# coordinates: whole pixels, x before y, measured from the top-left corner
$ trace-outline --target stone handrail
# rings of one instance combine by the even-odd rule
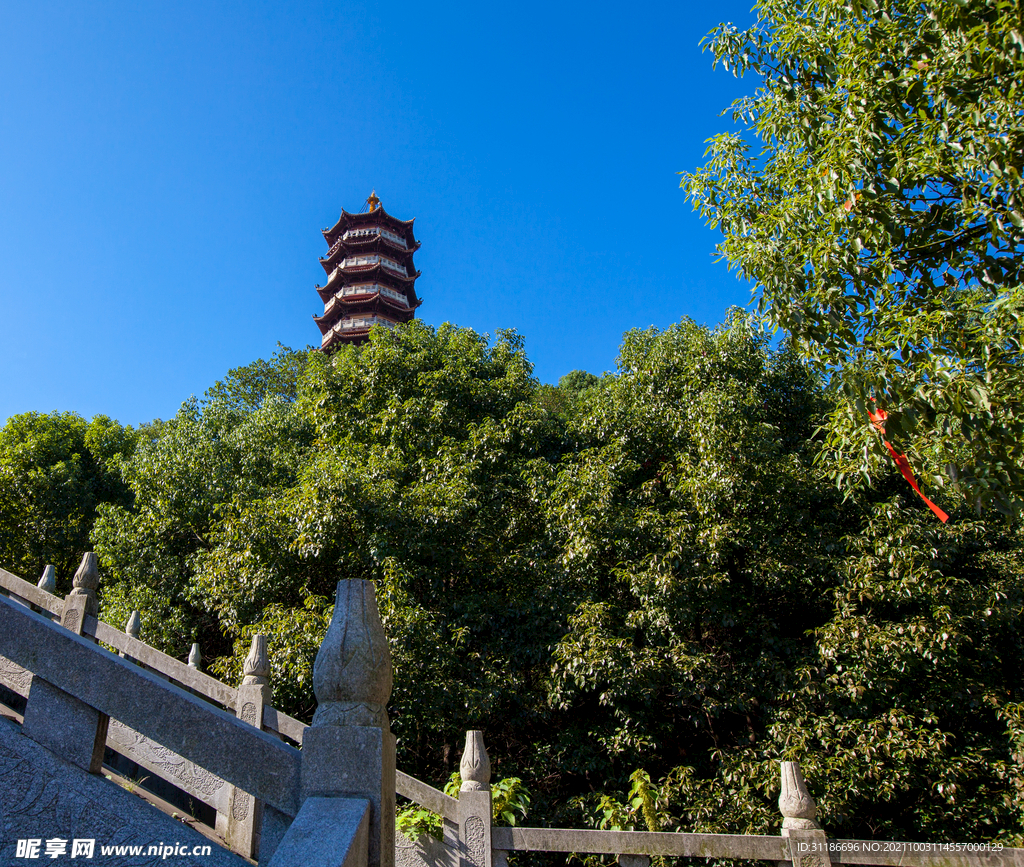
[[[172,682],[181,685],[226,708],[235,709],[238,690],[166,654],[102,621],[92,621],[89,617],[85,622],[82,634],[91,636],[160,674],[167,676]]]
[[[0,597],[0,654],[85,705],[114,718],[262,800],[290,817],[298,812],[300,751],[216,708],[183,689],[144,670],[100,646]]]
[[[792,862],[800,857],[793,844],[799,838],[772,836],[534,828],[520,827],[492,828],[492,848],[504,852],[536,851],[599,854],[742,859]],[[876,865],[880,867],[999,867],[1020,867],[1024,862],[1024,849],[1005,848],[1000,851],[985,851],[979,846],[975,852],[965,845],[958,851],[954,845],[903,842],[850,840],[823,838],[832,864]],[[816,850],[808,846],[808,854]]]
[[[236,709],[237,689],[193,668],[104,622],[88,614],[83,621],[82,634],[94,637],[170,680],[226,708]],[[64,600],[5,570],[0,569],[0,589],[19,601],[36,606],[59,620],[63,612]],[[301,722],[274,708],[265,707],[263,717],[264,727],[288,738],[297,744],[301,744],[302,733],[306,726]]]
[[[458,813],[458,800],[399,770],[396,774],[396,792],[403,797],[451,821],[457,821]]]
[[[786,838],[771,836],[681,833],[667,832],[637,832],[575,829],[555,829],[516,827],[498,827],[492,829],[492,845],[495,849],[507,851],[539,851],[621,855],[626,854],[684,857],[734,858],[771,861],[790,860]]]
[[[59,620],[63,610],[63,600],[45,591],[9,572],[0,567],[0,588],[7,591],[12,596],[28,604],[35,605],[53,615]]]
[[[398,791],[445,818],[444,841],[425,839],[400,845],[397,860],[401,867],[507,867],[509,852],[546,852],[615,855],[620,867],[650,867],[652,857],[672,857],[772,861],[783,867],[830,867],[837,864],[857,864],[875,867],[1024,867],[1024,849],[1002,848],[985,844],[968,844],[846,840],[829,838],[816,820],[817,808],[796,762],[780,762],[781,792],[778,805],[783,819],[780,836],[758,835],[505,827],[491,826],[490,764],[480,731],[468,732],[460,767],[462,782],[459,798],[440,803],[430,793],[448,798],[416,781],[399,781]]]

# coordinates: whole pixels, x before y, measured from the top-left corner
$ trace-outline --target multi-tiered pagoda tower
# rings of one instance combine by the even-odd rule
[[[386,213],[374,191],[366,203],[366,211],[352,214],[343,210],[340,219],[332,228],[322,230],[330,251],[320,262],[328,275],[327,284],[315,287],[325,305],[323,315],[313,317],[322,334],[321,350],[329,351],[342,343],[360,343],[367,340],[369,329],[376,324],[390,328],[414,318],[414,310],[423,302],[415,295],[414,283],[419,274],[413,264],[413,252],[421,246],[413,237],[413,220],[401,221]]]

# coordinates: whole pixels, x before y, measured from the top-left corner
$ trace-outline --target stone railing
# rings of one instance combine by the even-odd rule
[[[26,698],[22,733],[65,761],[96,775],[107,746],[217,810],[217,828],[232,850],[272,867],[307,867],[318,863],[361,867],[505,867],[509,853],[535,851],[616,855],[621,867],[649,867],[651,856],[694,857],[791,862],[796,867],[830,867],[832,863],[921,867],[1024,867],[1024,850],[882,841],[831,840],[816,821],[816,808],[796,762],[781,763],[781,835],[769,836],[492,827],[490,763],[480,731],[468,731],[460,766],[462,785],[457,799],[395,769],[395,743],[385,711],[392,684],[391,654],[380,622],[372,581],[340,581],[332,620],[313,667],[318,709],[310,727],[271,707],[267,640],[257,635],[244,664],[242,682],[236,689],[200,672],[197,646],[185,664],[139,641],[139,617],[135,611],[123,632],[97,619],[96,592],[99,580],[95,555],[87,554],[74,578],[72,591],[64,600],[54,596],[53,567],[47,567],[38,587],[0,569],[0,600],[0,684]],[[395,792],[442,817],[442,840],[395,838]]]
[[[492,827],[489,761],[480,732],[468,732],[460,769],[463,783],[457,800],[431,789],[421,794],[412,786],[400,793],[443,817],[443,841],[425,836],[414,842],[401,838],[396,854],[399,867],[506,867],[510,853],[537,852],[614,855],[620,867],[649,867],[652,856],[773,861],[784,867],[829,867],[834,864],[886,865],[890,867],[1024,867],[1024,850],[985,844],[939,842],[935,843],[831,839],[816,821],[817,808],[796,762],[780,762],[781,835],[744,835],[507,827]]]
[[[87,554],[74,578],[73,591],[63,600],[53,595],[53,570],[48,567],[38,587],[0,569],[0,684],[25,699],[21,732],[62,762],[99,775],[107,746],[217,810],[217,829],[233,851],[274,867],[301,867],[322,862],[357,867],[388,867],[393,863],[395,796],[394,743],[384,710],[391,686],[390,656],[377,613],[372,582],[340,581],[335,614],[314,668],[314,687],[319,703],[318,717],[311,728],[271,707],[266,641],[258,635],[245,662],[242,684],[235,690],[198,670],[199,654],[195,645],[187,665],[140,642],[137,612],[132,614],[125,633],[97,619],[96,592],[99,580],[95,555]]]

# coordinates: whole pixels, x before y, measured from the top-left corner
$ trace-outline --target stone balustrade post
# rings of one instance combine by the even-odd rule
[[[55,570],[53,565],[47,564],[44,569],[42,575],[37,583],[38,588],[54,596],[56,591]]]
[[[492,798],[490,784],[490,764],[481,730],[466,731],[466,741],[460,764],[461,785],[458,799],[459,849],[460,867],[492,867],[491,827],[492,823]]]
[[[80,636],[83,631],[85,618],[89,616],[98,617],[98,601],[96,593],[99,583],[99,574],[96,553],[88,552],[83,555],[81,563],[73,578],[73,590],[65,598],[61,621],[61,625]]]
[[[312,798],[353,799],[369,804],[368,867],[394,867],[395,783],[395,739],[390,730],[386,708],[393,682],[391,654],[380,619],[372,580],[343,580],[338,583],[332,619],[314,664],[313,684],[318,706],[311,725],[303,734],[300,804]]]
[[[134,639],[139,640],[141,631],[141,618],[138,610],[133,610],[128,620],[125,625],[125,634]],[[123,658],[132,659],[123,650],[118,654]]]
[[[202,659],[198,643],[195,641],[192,645],[187,661],[188,666],[196,670],[200,670]]]
[[[791,862],[779,862],[783,864],[791,864],[795,867],[832,867],[826,834],[816,821],[817,807],[808,790],[798,762],[785,761],[780,763],[781,791],[778,803],[784,818],[781,834],[789,839]]]
[[[249,653],[243,662],[243,677],[237,693],[236,716],[243,721],[262,730],[264,710],[272,701],[272,690],[269,684],[270,668],[266,636],[258,634],[253,637]],[[232,849],[248,858],[256,857],[263,805],[250,794],[236,787],[232,787],[228,799],[228,813],[217,815],[217,828]]]
[[[109,721],[109,717],[46,681],[37,675],[33,675],[24,717],[22,733],[64,759],[92,773],[101,772]],[[77,635],[82,635],[85,617],[98,615],[98,601],[95,593],[100,583],[96,553],[85,553],[73,579],[73,589],[65,599],[60,624]],[[40,586],[47,575],[45,570]]]

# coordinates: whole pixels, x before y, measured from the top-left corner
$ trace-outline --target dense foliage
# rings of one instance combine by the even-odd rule
[[[0,565],[18,574],[38,579],[47,563],[55,565],[63,592],[70,590],[70,577],[87,546],[98,504],[130,502],[130,493],[118,470],[119,458],[132,452],[137,433],[100,414],[88,422],[74,413],[32,413],[12,416],[0,431]]]
[[[824,0],[759,0],[756,25],[742,32],[726,24],[713,31],[708,44],[717,62],[739,74],[752,73],[760,86],[753,95],[735,102],[731,114],[744,130],[712,138],[706,167],[682,178],[696,208],[725,235],[719,249],[727,261],[753,282],[770,320],[793,334],[803,354],[842,379],[845,397],[832,420],[832,447],[843,459],[833,467],[837,474],[888,474],[888,455],[866,422],[870,398],[889,413],[886,434],[935,485],[950,484],[975,502],[1008,510],[1024,496],[1024,391],[1021,387],[1021,311],[1024,304],[1024,188],[1024,8],[1018,0]]]
[[[439,784],[450,777],[465,729],[482,728],[514,819],[530,791],[529,823],[777,833],[777,759],[800,759],[831,835],[906,839],[1019,840],[1024,830],[1024,712],[1020,525],[1013,519],[951,508],[951,523],[940,526],[896,474],[844,499],[819,468],[820,426],[835,402],[789,347],[773,349],[744,315],[712,330],[689,323],[625,335],[617,372],[600,378],[577,372],[556,387],[537,384],[519,337],[504,332],[493,343],[469,330],[412,323],[331,355],[281,352],[273,359],[237,370],[166,423],[152,426],[113,462],[129,494],[100,505],[90,541],[101,557],[102,617],[118,624],[139,607],[146,640],[181,657],[196,640],[216,673],[236,679],[253,631],[269,634],[276,705],[307,720],[312,712],[311,668],[339,578],[373,578],[396,665],[391,713],[402,769]]]

